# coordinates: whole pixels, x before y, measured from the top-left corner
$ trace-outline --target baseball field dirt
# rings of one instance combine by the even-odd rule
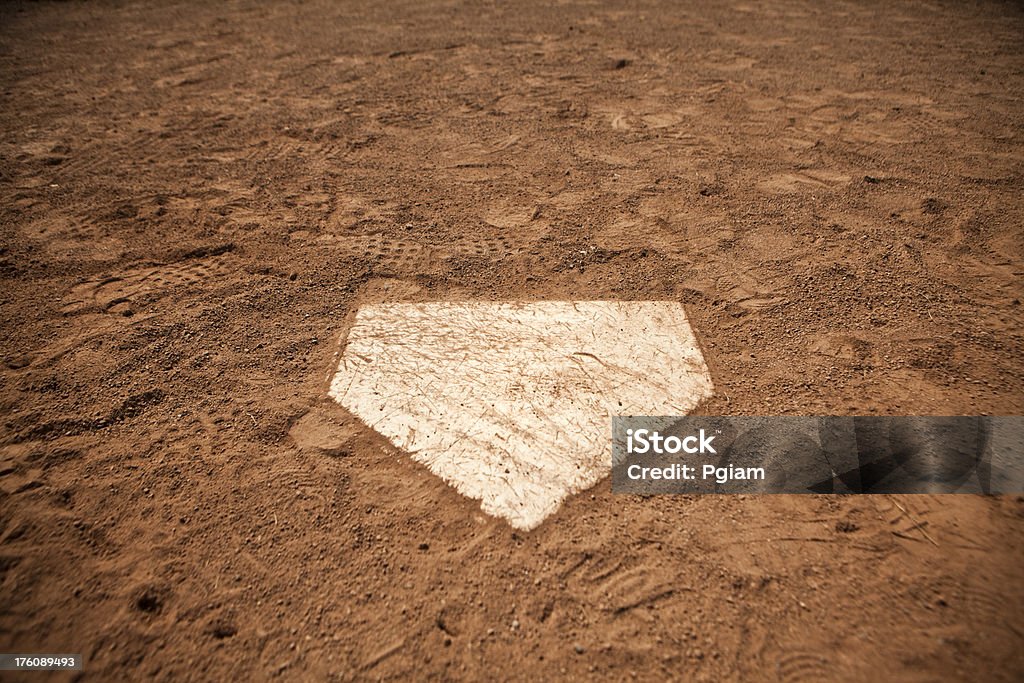
[[[83,669],[16,680],[739,680],[1020,680],[1024,675],[1024,498],[1017,496],[634,496],[613,494],[608,479],[570,497],[537,527],[525,532],[494,518],[333,401],[327,391],[358,308],[374,304],[468,301],[667,301],[682,303],[715,387],[696,412],[709,415],[1021,415],[1024,406],[1024,10],[1014,3],[749,1],[519,2],[102,2],[3,3],[0,23],[0,652],[82,654]]]

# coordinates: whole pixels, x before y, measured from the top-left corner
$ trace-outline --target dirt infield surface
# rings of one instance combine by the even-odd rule
[[[379,302],[628,299],[681,301],[701,342],[717,393],[699,409],[706,414],[1021,414],[1024,410],[1024,175],[1024,13],[1012,3],[888,2],[332,2],[43,2],[0,6],[0,651],[82,653],[85,680],[621,679],[772,680],[1020,680],[1024,673],[1024,502],[1018,497],[861,496],[612,496],[608,480],[573,498],[533,532],[514,532],[350,417],[325,394],[356,307]]]

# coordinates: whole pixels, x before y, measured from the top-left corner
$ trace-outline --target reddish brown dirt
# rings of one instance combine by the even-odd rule
[[[1024,239],[1024,14],[1010,3],[733,1],[688,9],[672,2],[290,3],[41,3],[0,7],[0,299],[0,445],[0,651],[82,652],[86,679],[519,679],[1018,680],[1024,675],[1024,503],[1017,497],[616,497],[606,483],[576,497],[533,533],[513,533],[324,399],[326,382],[354,308],[366,302],[453,299],[669,298],[685,302],[718,386],[708,414],[1020,414],[1024,405],[1024,330],[1020,303]]]

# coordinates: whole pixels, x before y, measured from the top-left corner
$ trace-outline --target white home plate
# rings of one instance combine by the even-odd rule
[[[331,397],[465,495],[481,501],[484,512],[504,518],[515,528],[531,529],[555,511],[566,496],[590,487],[611,471],[611,416],[616,415],[684,415],[713,391],[709,373],[680,303],[623,301],[510,303],[480,302],[372,305],[359,310],[330,391]]]

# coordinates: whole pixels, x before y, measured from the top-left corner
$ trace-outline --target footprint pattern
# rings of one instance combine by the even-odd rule
[[[770,307],[783,302],[785,298],[770,285],[763,284],[743,270],[722,275],[716,281],[716,288],[720,295],[728,301],[746,310],[758,310]]]
[[[27,238],[40,241],[42,248],[55,259],[63,262],[84,261],[112,261],[120,257],[124,245],[122,240],[108,236],[97,236],[95,226],[91,220],[85,218],[81,219],[69,216],[43,218],[28,225],[22,231]]]
[[[482,259],[496,262],[522,253],[526,247],[513,245],[513,241],[505,237],[491,238],[461,238],[446,242],[393,239],[381,234],[348,237],[329,234],[319,237],[318,242],[336,248],[350,258],[361,259],[369,262],[401,269],[428,266],[431,262],[456,258]]]
[[[587,555],[572,568],[568,582],[578,589],[580,595],[592,596],[604,611],[613,616],[625,615],[633,610],[650,606],[673,595],[677,591],[674,586],[657,578],[657,572],[653,572],[640,563],[602,554]]]
[[[784,648],[774,663],[778,679],[784,683],[807,683],[834,680],[836,674],[833,670],[827,657],[823,655],[821,651],[813,651],[801,648]]]
[[[757,184],[759,188],[772,194],[825,191],[850,183],[851,175],[820,169],[808,169],[778,174],[771,176]]]
[[[1019,635],[1024,631],[1024,627],[1017,613],[1013,608],[1014,600],[1002,591],[991,588],[979,581],[966,581],[946,575],[935,575],[927,574],[910,578],[911,591],[917,598],[933,603],[940,601],[954,611],[960,619],[984,627],[1013,632]]]
[[[208,260],[129,270],[120,274],[87,281],[75,286],[65,298],[61,310],[65,315],[92,312],[126,313],[131,311],[131,305],[144,296],[159,296],[176,287],[200,284],[211,280],[228,271],[225,261],[221,256]]]

